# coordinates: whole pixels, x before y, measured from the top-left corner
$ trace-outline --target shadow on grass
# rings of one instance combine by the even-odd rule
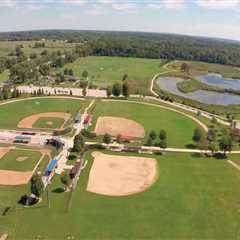
[[[193,144],[187,144],[184,146],[188,149],[196,149],[196,146]]]
[[[227,155],[222,153],[215,153],[214,156],[215,159],[220,160],[226,160],[227,159]]]
[[[54,193],[63,193],[64,191],[64,189],[60,187],[58,188],[56,188],[51,191]]]

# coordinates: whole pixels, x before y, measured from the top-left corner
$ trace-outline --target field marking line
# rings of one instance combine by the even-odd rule
[[[206,131],[207,133],[208,129],[207,125],[206,125],[198,119],[193,116],[190,115],[186,113],[176,109],[169,107],[161,105],[150,103],[139,102],[130,100],[117,100],[109,99],[105,99],[101,101],[110,101],[115,102],[113,101],[120,102],[126,102],[139,104],[151,106],[157,107],[169,110],[175,112],[176,112],[185,116],[191,119],[200,125],[204,130],[205,131]]]
[[[227,160],[228,164],[229,163],[235,168],[240,171],[240,166],[232,161],[231,160]]]

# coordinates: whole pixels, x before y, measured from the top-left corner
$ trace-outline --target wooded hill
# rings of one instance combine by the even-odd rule
[[[131,57],[154,58],[189,60],[200,61],[214,63],[226,64],[236,66],[240,66],[240,42],[221,39],[208,38],[169,34],[132,32],[117,32],[95,31],[65,30],[41,30],[37,31],[30,31],[16,32],[0,33],[0,40],[18,41],[23,40],[35,40],[47,39],[66,40],[70,42],[82,42],[87,43],[91,55],[102,56],[120,56]]]

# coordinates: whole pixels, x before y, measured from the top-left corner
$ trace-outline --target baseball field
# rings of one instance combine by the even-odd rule
[[[84,101],[80,99],[54,98],[47,98],[38,98],[26,99],[22,101],[17,101],[7,104],[0,106],[0,116],[1,114],[0,123],[0,128],[10,129],[13,128],[30,128],[34,125],[38,128],[56,128],[61,127],[66,119],[67,118],[73,117],[87,105],[88,101]],[[52,119],[48,119],[49,116]]]
[[[196,122],[186,116],[176,112],[156,106],[141,104],[143,103],[125,102],[126,103],[115,101],[98,101],[95,108],[93,110],[93,129],[96,125],[99,117],[110,117],[108,116],[117,117],[121,117],[127,119],[133,120],[137,123],[141,125],[145,130],[143,141],[147,141],[146,140],[151,130],[158,132],[163,129],[167,132],[168,136],[168,145],[172,147],[184,147],[187,145],[192,143],[192,135],[195,128],[199,126]],[[119,124],[116,123],[115,128],[117,132],[122,126],[120,122]],[[132,130],[126,129],[125,135],[128,131]]]
[[[238,212],[240,195],[238,188],[240,177],[239,171],[225,160],[204,157],[196,154],[179,153],[153,154],[114,153],[109,151],[87,151],[84,157],[86,163],[73,196],[72,207],[68,209],[71,193],[62,191],[63,186],[58,175],[53,178],[40,203],[30,208],[24,208],[17,203],[21,195],[29,193],[30,188],[29,180],[23,184],[10,186],[6,184],[0,185],[0,236],[7,232],[10,239],[147,239],[235,239],[239,232],[239,225],[240,217]],[[89,111],[93,118],[92,130],[96,129],[98,120],[102,118],[98,130],[105,131],[127,130],[121,123],[127,124],[130,134],[139,134],[140,141],[145,141],[151,129],[158,132],[162,129],[166,130],[170,147],[183,147],[187,144],[191,144],[193,131],[197,127],[201,127],[198,122],[181,113],[164,108],[142,103],[98,100]],[[0,114],[5,117],[0,119],[0,128],[17,128],[20,121],[29,117],[35,119],[36,115],[47,113],[48,117],[43,115],[31,122],[33,127],[42,128],[48,128],[51,121],[53,129],[61,127],[66,117],[51,114],[56,113],[69,114],[73,117],[81,108],[81,112],[89,104],[89,100],[84,100],[65,98],[36,98],[15,102],[0,106]],[[48,154],[31,149],[7,149],[3,147],[0,157],[0,170],[24,172],[28,171],[32,173],[41,157],[42,162],[36,171],[44,171],[50,159]],[[229,159],[237,162],[240,155],[230,155]],[[107,124],[109,117],[114,120],[112,125]]]
[[[49,190],[51,205],[49,209],[45,203],[41,207],[27,210],[14,209],[5,217],[1,217],[0,232],[8,231],[13,239],[123,239],[143,239],[147,238],[154,239],[234,239],[238,235],[240,218],[238,212],[240,195],[238,189],[240,178],[239,172],[225,161],[185,154],[170,154],[159,156],[150,156],[157,160],[158,172],[158,177],[152,186],[142,193],[123,197],[111,197],[88,192],[87,187],[93,159],[90,151],[86,157],[89,163],[81,176],[74,198],[73,206],[69,212],[66,211],[69,193],[58,193],[57,189],[62,186],[58,178],[55,178]],[[16,198],[23,188],[0,188],[1,198]],[[120,154],[127,158],[134,154]],[[141,157],[149,157],[149,155],[141,155]],[[108,155],[113,153],[104,152]]]

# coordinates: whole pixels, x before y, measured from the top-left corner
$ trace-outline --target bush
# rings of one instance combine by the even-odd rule
[[[96,133],[90,131],[86,129],[83,129],[81,132],[84,137],[91,138],[91,139],[96,138]]]

